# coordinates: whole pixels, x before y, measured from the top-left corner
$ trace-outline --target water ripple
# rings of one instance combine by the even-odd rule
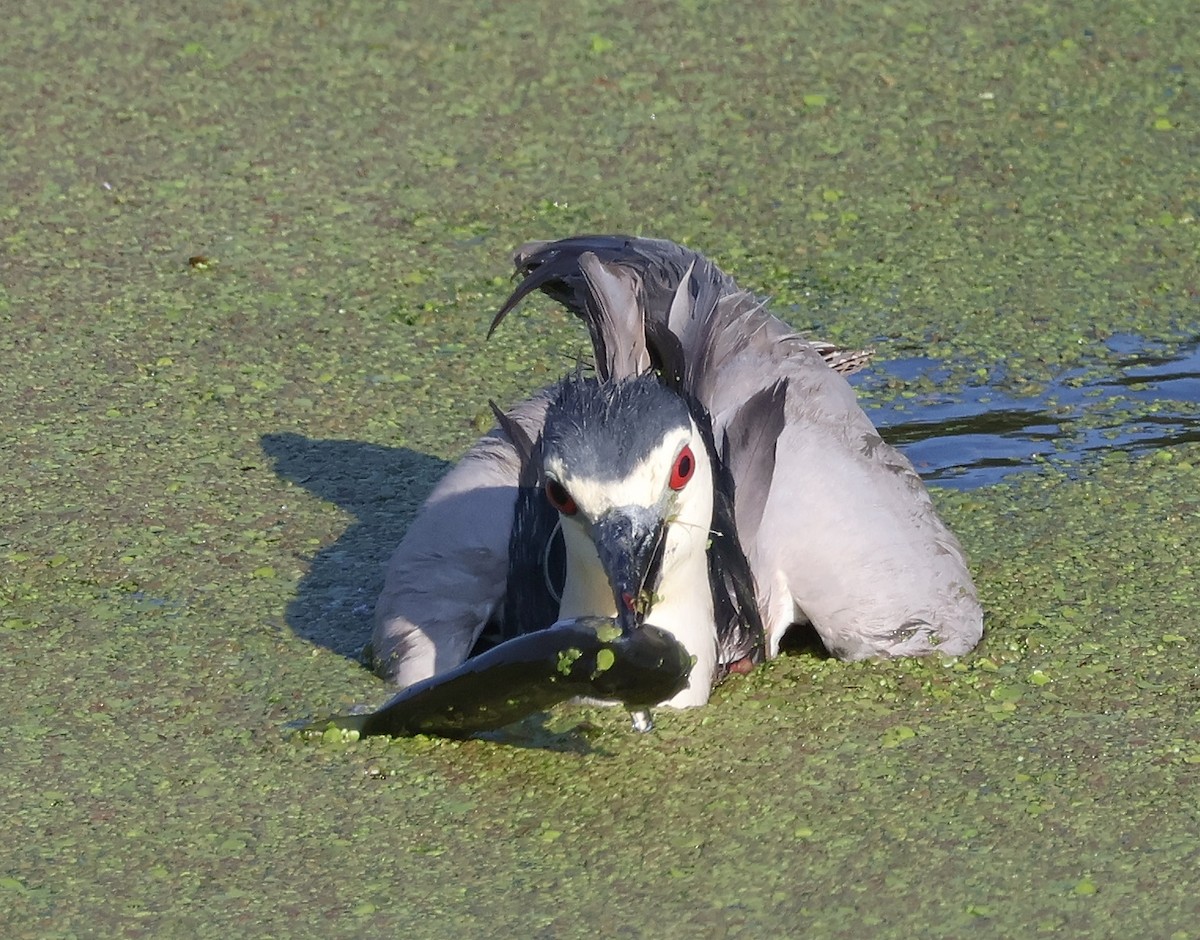
[[[864,406],[887,440],[902,448],[925,479],[954,488],[967,489],[995,483],[1012,474],[1050,462],[1069,468],[1101,451],[1120,450],[1135,453],[1200,440],[1200,336],[1173,352],[1155,348],[1138,337],[1118,336],[1109,341],[1115,359],[1103,365],[1070,370],[1030,394],[1013,393],[997,384],[970,386],[949,394],[940,388],[949,373],[944,363],[925,357],[909,357],[875,364],[855,380]],[[899,383],[908,396],[895,397],[890,388]]]

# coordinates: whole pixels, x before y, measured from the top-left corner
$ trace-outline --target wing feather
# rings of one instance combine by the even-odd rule
[[[709,421],[724,458],[717,463],[733,482],[738,538],[753,569],[771,652],[793,617],[810,619],[830,649],[848,658],[876,655],[907,655],[939,649],[958,654],[972,648],[982,632],[982,612],[963,556],[905,457],[881,441],[844,377],[867,364],[871,350],[847,350],[802,336],[705,257],[671,242],[622,236],[589,235],[559,241],[530,243],[515,253],[516,272],[524,279],[493,321],[493,327],[531,291],[542,290],[586,323],[594,338],[616,328],[612,319],[600,325],[594,286],[585,274],[585,255],[609,273],[622,268],[629,273],[619,292],[627,303],[630,284],[636,292],[649,364]],[[596,342],[598,359],[610,368],[606,348]],[[897,629],[909,622],[926,625],[919,631]]]

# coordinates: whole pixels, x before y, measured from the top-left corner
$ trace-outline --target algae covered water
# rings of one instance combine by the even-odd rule
[[[1194,11],[1166,0],[1079,6],[996,0],[955,8],[925,2],[810,4],[387,3],[39,4],[15,0],[0,31],[0,498],[0,796],[0,935],[13,938],[183,936],[1023,936],[1041,932],[1186,936],[1194,932],[1200,697],[1195,559],[1200,553],[1200,446],[1194,439],[1200,185]],[[489,398],[506,405],[568,371],[587,341],[562,313],[529,310],[485,344],[486,325],[509,290],[509,251],[525,241],[591,231],[661,235],[702,250],[800,327],[847,346],[877,345],[880,360],[858,385],[866,405],[931,479],[939,510],[967,547],[987,613],[985,646],[959,662],[836,663],[796,652],[723,686],[705,709],[657,714],[654,734],[631,735],[624,713],[562,707],[481,739],[297,743],[288,723],[385,702],[390,692],[356,662],[387,557],[432,484],[490,422]]]

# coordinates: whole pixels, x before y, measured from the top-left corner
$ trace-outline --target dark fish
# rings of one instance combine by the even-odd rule
[[[406,688],[379,709],[369,714],[340,716],[315,722],[304,733],[317,735],[333,727],[366,736],[383,735],[396,737],[423,734],[457,738],[499,728],[573,697],[582,696],[619,702],[638,713],[679,693],[686,685],[693,661],[672,635],[649,624],[623,632],[612,618],[581,617],[508,640],[448,671]]]

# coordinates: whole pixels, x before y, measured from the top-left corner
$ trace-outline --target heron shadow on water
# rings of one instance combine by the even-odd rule
[[[333,544],[320,548],[307,561],[309,568],[286,612],[286,623],[298,637],[359,662],[362,648],[370,638],[374,604],[383,584],[384,566],[422,503],[451,466],[447,461],[403,447],[391,447],[350,440],[316,439],[293,433],[271,433],[261,437],[261,448],[273,462],[278,477],[303,487],[318,498],[337,505],[356,519]]]
[[[422,503],[451,466],[450,462],[403,447],[389,447],[350,440],[314,439],[290,432],[263,435],[259,444],[272,461],[277,475],[354,515],[356,519],[335,542],[305,559],[310,566],[286,612],[286,623],[297,636],[359,663],[363,646],[370,639],[374,605],[383,584],[385,566]],[[516,747],[577,753],[596,753],[588,722],[565,730],[550,726],[544,714],[537,714],[502,730],[481,735]]]

